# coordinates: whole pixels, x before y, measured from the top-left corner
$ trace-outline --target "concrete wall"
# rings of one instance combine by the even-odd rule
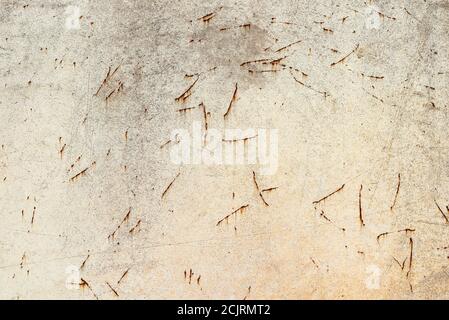
[[[0,0],[0,297],[5,299],[48,298],[82,299],[187,298],[258,299],[447,298],[449,243],[448,92],[449,2],[441,0],[417,1],[159,1],[24,1]],[[223,160],[228,148],[239,145],[256,158],[250,163]],[[190,158],[175,158],[182,147],[191,149]],[[243,130],[240,136],[227,138],[230,128]],[[214,150],[213,159],[200,157],[204,150]],[[269,158],[260,157],[266,142]]]

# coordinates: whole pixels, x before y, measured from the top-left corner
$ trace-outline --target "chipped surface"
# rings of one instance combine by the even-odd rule
[[[0,0],[0,67],[1,75],[0,112],[0,297],[6,299],[47,298],[88,299],[180,298],[297,299],[449,298],[449,206],[448,153],[449,5],[447,1],[276,1],[207,1],[42,1],[36,2]],[[276,171],[265,175],[257,163],[224,165],[174,163],[169,152],[184,142],[172,130],[197,128],[207,132],[199,147],[206,148],[207,139],[230,128],[278,129],[278,161]],[[246,149],[261,137],[261,131],[239,137],[220,136],[221,145],[243,144]]]

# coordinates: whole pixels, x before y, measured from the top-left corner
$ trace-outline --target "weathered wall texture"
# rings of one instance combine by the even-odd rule
[[[0,9],[0,297],[5,299],[48,298],[86,299],[183,298],[214,299],[304,298],[308,299],[449,298],[449,208],[448,154],[449,2],[444,0],[382,1],[164,1],[24,1],[1,0]],[[223,132],[228,128],[277,130],[277,170],[264,175],[259,164],[176,164],[170,153],[182,142],[173,130],[191,128],[197,123],[203,132]],[[258,135],[239,141],[219,141],[219,145],[257,142]],[[207,144],[201,137],[200,148]]]

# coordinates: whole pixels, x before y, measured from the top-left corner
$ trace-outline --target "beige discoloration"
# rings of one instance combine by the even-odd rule
[[[158,298],[241,299],[299,298],[312,299],[447,298],[449,250],[449,180],[448,97],[449,5],[442,1],[311,1],[226,1],[74,1],[42,1],[29,3],[6,0],[0,2],[0,123],[0,299],[53,298],[108,299]],[[169,134],[176,129],[190,129],[196,121],[209,133],[214,130],[259,128],[279,130],[278,169],[273,175],[261,175],[259,165],[173,165],[169,150],[182,142]],[[372,27],[367,26],[366,6],[375,8]],[[77,5],[80,17],[71,16],[75,11],[66,8]],[[78,19],[78,23],[67,24],[66,19]]]

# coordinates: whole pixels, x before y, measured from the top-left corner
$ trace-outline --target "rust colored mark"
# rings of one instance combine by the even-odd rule
[[[377,11],[376,11],[379,15],[381,18],[387,18],[392,20],[396,20],[396,19],[395,17],[389,16],[381,12]]]
[[[185,76],[183,77],[188,78],[193,78],[194,76],[198,76],[201,74],[197,73],[192,73],[194,74],[185,74]],[[190,40],[193,41],[195,40]]]
[[[364,77],[372,78],[370,79],[380,80],[384,79],[384,76],[383,76],[367,75],[363,73],[360,74]]]
[[[316,262],[311,256],[310,259],[316,268],[319,269],[319,266]]]
[[[31,221],[31,225],[35,224],[34,223],[35,215],[36,211],[36,207],[33,208],[33,209]]]
[[[63,158],[63,154],[66,147],[66,144],[64,144],[59,151],[60,156],[61,160]]]
[[[197,281],[197,285],[200,285],[201,276],[200,274],[197,278],[196,283]]]
[[[289,48],[294,45],[302,42],[302,40],[298,40],[285,46],[280,48],[273,52],[277,52],[276,53],[284,50]]]
[[[69,180],[73,182],[74,181],[81,176],[85,175],[85,173],[89,170],[94,166],[95,166],[96,162],[93,162],[90,167],[88,167],[83,170],[74,176],[69,179]]]
[[[444,218],[446,223],[449,224],[449,220],[447,216],[445,215],[443,211],[438,204],[434,198],[434,201],[439,211],[442,215]]]
[[[247,293],[243,299],[243,300],[247,300],[247,299],[251,292],[251,286],[249,286],[247,290]]]
[[[281,61],[287,58],[289,56],[285,56],[277,59],[272,60],[269,62],[262,62],[262,64],[268,64],[268,63],[272,65],[273,66],[279,65]]]
[[[270,23],[273,24],[277,24],[292,25],[299,25],[297,24],[292,22],[286,21],[279,21],[275,20],[277,19],[276,17],[272,17]]]
[[[88,255],[84,260],[81,265],[80,268],[81,269],[83,269],[87,261],[90,257],[90,255]]]
[[[272,70],[268,70],[260,71],[258,72],[275,72],[278,70],[273,70],[276,66],[280,65],[284,67],[288,67],[285,65],[281,64],[281,61],[287,58],[289,56],[284,56],[284,57],[273,59],[265,59],[267,58],[262,59],[246,61],[240,64],[240,66],[244,66],[252,64],[256,64],[271,65],[272,67]],[[247,70],[250,72],[256,72],[253,70]]]
[[[335,194],[339,192],[344,189],[345,184],[344,183],[341,187],[329,194],[318,200],[312,202],[313,204],[317,204],[325,200]]]
[[[216,226],[218,226],[224,221],[226,221],[227,222],[229,218],[230,217],[237,213],[243,213],[245,209],[247,209],[249,206],[249,204],[245,204],[247,205],[243,205],[239,208],[229,214],[217,222]]]
[[[335,32],[333,30],[329,28],[324,27],[322,28],[324,32],[331,33]]]
[[[325,99],[328,95],[329,94],[325,91],[320,91],[314,88],[307,84],[306,84],[295,77],[293,73],[290,70],[290,73],[294,80],[301,85],[315,92],[323,95]],[[304,76],[304,73],[303,74]]]
[[[380,98],[364,89],[363,89],[365,92],[375,99],[381,102],[382,103],[384,103],[384,100],[381,98]]]
[[[118,70],[121,66],[121,65],[122,64],[118,65],[110,75],[110,77],[114,76],[114,75]]]
[[[220,29],[220,31],[224,31],[234,29],[239,29],[250,30],[252,25],[250,24],[252,23],[245,23],[243,24],[242,24],[234,26],[225,27]]]
[[[393,256],[393,260],[398,264],[402,271],[403,269],[404,271],[406,260],[407,262],[408,257],[404,259],[402,263],[401,263],[394,257]]]
[[[253,170],[252,174],[253,172],[253,181],[256,187],[257,193],[258,191],[259,196],[265,205],[265,206],[269,206],[269,205],[264,198],[262,193],[260,189],[257,181],[255,172]]]
[[[81,282],[80,282],[79,286],[83,288],[86,287],[89,289],[94,296],[96,300],[98,300],[98,296],[95,293],[90,285],[85,279],[81,278]]]
[[[359,44],[357,44],[355,48],[349,53],[339,60],[337,62],[331,63],[331,67],[343,62],[344,61],[350,56],[359,48]]]
[[[270,192],[274,190],[278,189],[278,187],[272,187],[268,188],[261,190],[261,192]]]
[[[267,70],[255,70],[249,69],[248,72],[252,74],[255,73],[274,73],[280,71],[275,69]]]
[[[129,219],[131,211],[131,208],[129,208],[129,209],[125,216],[120,223],[116,228],[108,237],[108,239],[113,239],[118,231],[124,223],[126,223]]]
[[[186,107],[188,108],[184,108],[176,110],[176,112],[183,113],[187,113],[185,112],[190,111],[196,108],[197,107]]]
[[[117,282],[117,284],[118,286],[125,277],[128,273],[130,269],[129,267],[128,269],[124,271],[124,272],[120,278]]]
[[[169,190],[177,178],[179,177],[180,173],[180,171],[175,177],[169,184],[163,192],[161,196],[161,199],[163,199],[166,194]]]
[[[234,29],[242,28],[246,30],[249,30],[251,28],[251,24],[249,23],[245,23],[247,24],[240,24],[242,25],[221,28],[220,31],[224,31]],[[277,39],[276,40],[277,42]]]
[[[343,24],[349,16],[346,16],[341,19]]]
[[[224,119],[226,119],[230,112],[234,102],[236,101],[237,94],[238,88],[238,83],[236,83],[235,86],[235,88],[230,102],[226,112],[224,115]]]
[[[119,82],[118,87],[110,92],[106,97],[105,100],[106,102],[111,98],[114,93],[118,93],[123,90],[124,85],[123,84],[122,82]]]
[[[129,231],[129,233],[134,233],[140,225],[141,224],[141,220],[139,219],[134,227],[132,227]]]
[[[410,249],[409,264],[409,269],[406,276],[407,276],[407,278],[409,277],[411,272],[413,259],[413,245],[414,247],[413,239],[411,238],[409,238]]]
[[[160,146],[160,149],[162,149],[167,145],[173,141],[171,140],[169,140],[167,141]]]
[[[323,210],[321,210],[320,216],[326,220],[327,221],[331,223],[332,223],[332,220],[328,218],[325,214]]]
[[[210,20],[214,18],[216,15],[223,7],[219,7],[216,11],[209,13],[199,18],[196,19],[199,20],[200,20],[207,24]]]
[[[327,221],[328,222],[332,224],[339,229],[344,232],[346,231],[346,229],[342,227],[337,226],[331,219],[326,216],[324,211],[322,210],[321,209],[320,217],[321,217]]]
[[[193,83],[178,97],[174,99],[176,100],[174,101],[184,103],[190,96],[192,93],[192,89],[195,85],[199,79],[199,76],[197,76],[197,77]]]
[[[23,267],[26,262],[26,253],[24,252],[21,258],[20,267],[22,270],[23,268]]]
[[[417,16],[415,16],[411,13],[409,12],[411,11],[406,10],[408,9],[404,7],[403,9],[404,9],[406,13],[414,19],[419,22],[421,22],[420,20],[415,17]]]
[[[111,290],[114,294],[115,296],[119,297],[119,295],[115,289],[107,282],[105,282],[107,285]]]
[[[115,74],[120,67],[120,65],[116,67],[112,73],[111,72],[111,67],[108,68],[108,71],[106,76],[103,80],[101,84],[98,89],[94,95],[95,96],[99,95],[98,94],[111,77]]]
[[[205,132],[205,137],[207,136],[208,124],[208,113],[206,109],[206,107],[202,101],[199,105],[199,108],[200,106],[203,112],[203,116]]]
[[[185,74],[184,78],[193,78],[194,76],[198,77],[204,74],[208,74],[207,73],[215,71],[217,68],[217,66],[213,66],[215,67],[212,67],[204,71],[190,74]],[[198,41],[201,42],[201,40]],[[190,40],[193,41],[195,40]]]
[[[193,270],[191,268],[189,271],[188,279],[188,283],[191,284],[192,278],[194,274]]]
[[[177,144],[181,141],[178,139],[178,135],[175,135],[176,140],[175,141],[171,140],[171,139],[167,141],[160,146],[160,149],[162,149],[166,146],[171,143],[175,143]]]
[[[246,61],[240,64],[240,66],[244,66],[248,64],[259,63],[265,62],[272,61],[272,59],[268,59],[264,58],[266,59],[260,59],[256,60]]]
[[[225,142],[233,142],[231,143],[242,141],[246,142],[247,141],[251,139],[253,139],[257,137],[258,136],[256,133],[256,135],[243,138],[229,139],[224,139],[223,137],[222,141]]]
[[[201,17],[196,20],[201,20],[205,23],[208,23],[211,19],[215,17],[216,13],[217,12],[214,12],[207,14],[202,17]]]
[[[386,236],[390,234],[397,233],[405,232],[407,234],[416,230],[414,229],[408,228],[404,228],[406,229],[403,229],[391,232],[385,232],[378,235],[376,239],[378,243],[381,238]]]
[[[396,190],[394,199],[392,205],[390,206],[390,210],[394,210],[393,209],[395,205],[399,194],[401,182],[401,176],[399,172],[398,174],[398,181]]]
[[[362,203],[361,196],[362,198],[362,193],[363,185],[360,185],[358,200],[359,198],[359,219],[362,227],[365,226],[364,220],[363,220]]]

